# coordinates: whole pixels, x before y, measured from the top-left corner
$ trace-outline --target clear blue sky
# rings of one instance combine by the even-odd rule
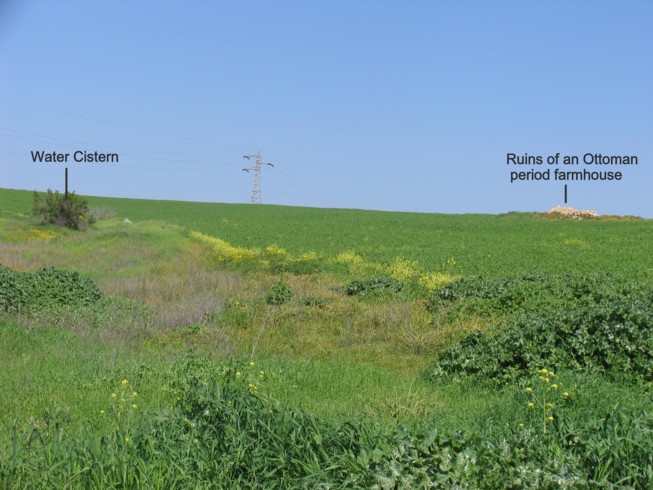
[[[118,152],[120,164],[68,164],[71,189],[87,195],[248,203],[253,177],[241,170],[247,163],[241,156],[258,151],[276,167],[263,169],[264,203],[446,213],[493,213],[547,209],[563,202],[563,182],[510,182],[505,153],[538,155],[595,153],[639,156],[639,166],[622,168],[622,182],[569,184],[569,206],[596,211],[653,217],[650,195],[653,175],[653,1],[550,0],[546,1],[374,1],[370,0],[252,1],[2,1],[0,8],[0,187],[31,190],[63,189],[63,164],[32,164],[30,150]]]

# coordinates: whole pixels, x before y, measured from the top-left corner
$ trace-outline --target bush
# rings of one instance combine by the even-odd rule
[[[9,311],[28,310],[74,306],[91,305],[102,298],[102,294],[95,284],[89,279],[80,276],[78,272],[54,268],[44,268],[31,273],[24,273],[15,271],[0,264],[0,310]]]
[[[266,295],[266,303],[272,305],[281,305],[286,303],[293,297],[293,292],[291,288],[281,279],[272,287],[270,292]]]
[[[27,296],[24,285],[19,274],[11,269],[1,264],[0,265],[0,310],[9,311],[15,311],[19,310],[25,305]]]
[[[539,275],[536,282],[529,277],[508,278],[495,281],[472,280],[462,281],[439,291],[433,301],[441,306],[447,302],[457,302],[458,308],[470,303],[476,312],[499,315],[502,325],[498,333],[474,332],[440,353],[429,369],[429,376],[434,379],[449,375],[459,375],[508,381],[538,369],[545,365],[558,369],[589,370],[603,372],[615,378],[648,380],[653,374],[653,290],[647,285],[622,280],[605,275],[585,276],[567,276]]]
[[[560,275],[530,271],[516,276],[510,276],[492,280],[481,277],[459,279],[435,291],[429,299],[428,308],[433,313],[445,307],[451,315],[464,313],[486,317],[500,317],[524,311],[554,310],[565,307],[570,309],[580,305],[595,304],[600,301],[609,300],[616,300],[626,295],[648,293],[653,299],[653,289],[648,285],[628,281],[611,273],[596,273],[583,275],[564,274]]]
[[[57,192],[52,192],[49,188],[46,194],[41,194],[35,191],[34,193],[32,213],[42,220],[43,224],[52,224],[61,227],[65,227],[78,230],[87,228],[96,219],[89,212],[88,201],[75,194],[74,192],[67,195],[62,195]]]
[[[323,308],[327,306],[329,302],[326,298],[319,296],[314,296],[310,295],[306,296],[302,299],[302,303],[306,306],[311,307]]]
[[[351,296],[356,295],[365,296],[369,294],[386,292],[397,293],[403,289],[403,282],[391,278],[387,276],[382,277],[378,277],[361,280],[355,280],[349,283],[345,290],[347,294]]]
[[[30,303],[35,306],[62,305],[91,305],[101,298],[102,294],[93,281],[87,278],[82,277],[78,272],[51,267],[38,270],[30,275]]]

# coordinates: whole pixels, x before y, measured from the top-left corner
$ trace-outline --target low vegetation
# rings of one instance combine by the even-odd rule
[[[448,308],[448,315],[455,318],[459,315],[476,315],[493,317],[498,325],[491,331],[477,331],[438,353],[437,359],[430,368],[431,379],[449,375],[473,376],[482,379],[506,382],[532,372],[544,365],[562,369],[587,370],[624,381],[651,380],[653,371],[653,287],[604,274],[581,276],[568,275],[560,276],[539,273],[490,281],[481,279],[461,280],[436,292],[430,302],[431,309]]]
[[[43,225],[29,214],[29,193],[0,191],[0,391],[11,395],[0,398],[0,489],[27,488],[588,488],[650,488],[653,484],[653,334],[650,221],[547,221],[536,215],[448,216],[88,199],[99,210],[97,223],[82,233]],[[319,215],[323,233],[302,233],[302,227]],[[296,217],[279,230],[268,217],[276,213]]]

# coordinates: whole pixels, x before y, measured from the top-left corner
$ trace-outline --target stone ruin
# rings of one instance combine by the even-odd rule
[[[593,210],[579,210],[571,207],[567,207],[559,205],[546,211],[546,214],[558,214],[562,216],[570,219],[581,220],[587,218],[594,218],[600,216],[597,212]]]

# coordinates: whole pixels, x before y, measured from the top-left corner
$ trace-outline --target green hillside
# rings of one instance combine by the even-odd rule
[[[332,257],[347,251],[354,251],[368,262],[390,263],[397,257],[417,261],[425,270],[440,270],[448,261],[455,260],[457,274],[498,277],[530,270],[581,273],[607,271],[647,280],[653,279],[653,226],[650,220],[623,220],[549,221],[536,214],[512,213],[501,215],[450,215],[291,207],[266,205],[224,204],[106,198],[89,198],[92,206],[110,209],[132,221],[159,220],[178,225],[189,231],[198,231],[243,247],[264,247],[274,244],[296,255],[313,251],[322,257]],[[28,213],[31,203],[31,192],[1,190],[0,195],[0,208],[3,212]]]
[[[361,489],[468,488],[650,488],[653,484],[653,221],[610,217],[573,222],[530,212],[495,215],[450,215],[102,198],[88,197],[96,222],[83,232],[42,225],[30,212],[33,193],[0,189],[0,393],[0,488],[357,488]]]

